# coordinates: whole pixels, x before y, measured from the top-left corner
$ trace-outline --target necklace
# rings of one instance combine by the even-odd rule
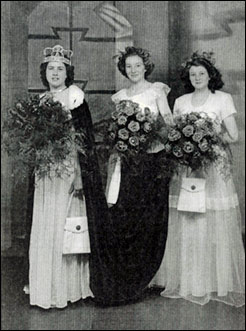
[[[67,89],[66,85],[65,87],[61,88],[63,89],[52,91],[50,91],[52,94],[61,92]]]

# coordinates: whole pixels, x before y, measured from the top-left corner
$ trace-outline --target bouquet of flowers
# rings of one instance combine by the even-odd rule
[[[227,147],[218,134],[218,127],[220,124],[215,120],[214,120],[205,113],[200,113],[192,112],[192,113],[180,115],[174,118],[175,124],[169,128],[167,139],[164,145],[165,149],[174,170],[181,165],[189,167],[194,171],[201,169],[207,170],[207,169],[213,162],[225,180],[230,176],[231,170],[231,162],[227,151],[228,145]]]
[[[123,158],[127,158],[132,157],[136,160],[135,156],[141,156],[142,153],[146,152],[154,138],[154,120],[148,107],[141,109],[138,103],[133,102],[129,100],[122,100],[116,104],[116,110],[112,112],[111,117],[111,121],[108,130],[108,135],[110,144],[112,149],[117,151]]]
[[[72,124],[71,115],[63,106],[60,102],[54,101],[51,95],[47,94],[41,99],[38,95],[18,101],[12,108],[8,110],[7,117],[4,123],[3,128],[4,136],[3,141],[3,145],[9,156],[11,156],[14,162],[13,175],[17,174],[19,180],[24,180],[32,170],[40,178],[46,175],[54,174],[60,176],[69,170],[68,163],[64,161],[69,159],[69,155],[76,149],[85,155],[85,149],[84,136],[83,132],[75,132]]]

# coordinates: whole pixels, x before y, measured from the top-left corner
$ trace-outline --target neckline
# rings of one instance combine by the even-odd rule
[[[129,98],[133,98],[134,97],[142,94],[149,90],[153,85],[155,83],[150,83],[151,85],[141,92],[138,93],[131,96],[130,97],[127,93],[127,89],[125,89],[125,93],[128,99]]]
[[[209,93],[207,97],[203,103],[204,104],[202,104],[198,106],[194,106],[192,103],[192,97],[193,93],[191,93],[190,98],[190,103],[192,107],[198,109],[196,108],[201,108],[202,107],[207,103],[210,98],[211,94],[212,94],[210,90]]]
[[[67,88],[67,86],[63,87],[62,89],[58,90],[50,91],[50,93],[54,94],[62,92],[66,90]]]

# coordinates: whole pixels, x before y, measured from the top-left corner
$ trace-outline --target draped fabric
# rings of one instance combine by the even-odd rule
[[[158,178],[158,163],[161,159],[161,152],[147,155],[138,174],[131,172],[132,164],[122,164],[122,183],[117,204],[113,207],[108,209],[101,181],[99,168],[95,150],[91,118],[87,104],[84,101],[83,110],[77,109],[71,111],[74,121],[75,129],[84,128],[87,134],[89,150],[89,158],[85,159],[80,154],[80,160],[82,172],[82,177],[85,193],[91,245],[90,266],[90,286],[97,302],[105,305],[125,303],[130,300],[138,298],[154,276],[160,265],[164,252],[167,234],[168,192],[168,179]]]
[[[97,303],[104,305],[122,304],[138,298],[146,288],[160,266],[164,252],[167,234],[168,190],[168,179],[158,178],[158,160],[162,158],[160,153],[147,155],[141,171],[137,174],[132,175],[126,165],[122,167],[122,183],[117,204],[113,208],[108,208],[102,184],[99,166],[95,149],[92,120],[87,103],[85,102],[71,111],[75,130],[84,129],[88,153],[87,158],[79,153],[79,160],[86,203],[90,240],[91,247],[90,262],[90,287]],[[29,211],[31,214],[32,199],[29,199]]]

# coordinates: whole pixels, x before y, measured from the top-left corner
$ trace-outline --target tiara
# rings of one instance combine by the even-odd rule
[[[65,50],[62,46],[58,45],[56,45],[52,48],[48,47],[44,49],[43,53],[45,57],[44,58],[43,63],[49,62],[52,61],[56,61],[54,62],[60,61],[69,65],[71,65],[71,58],[73,55],[73,51],[69,50]]]
[[[187,59],[186,62],[182,63],[181,67],[185,67],[194,61],[194,60],[199,59],[205,60],[209,62],[213,65],[215,65],[215,58],[213,57],[214,53],[215,52],[205,52],[205,51],[200,54],[199,53],[198,51],[197,51],[192,54],[191,58]]]

